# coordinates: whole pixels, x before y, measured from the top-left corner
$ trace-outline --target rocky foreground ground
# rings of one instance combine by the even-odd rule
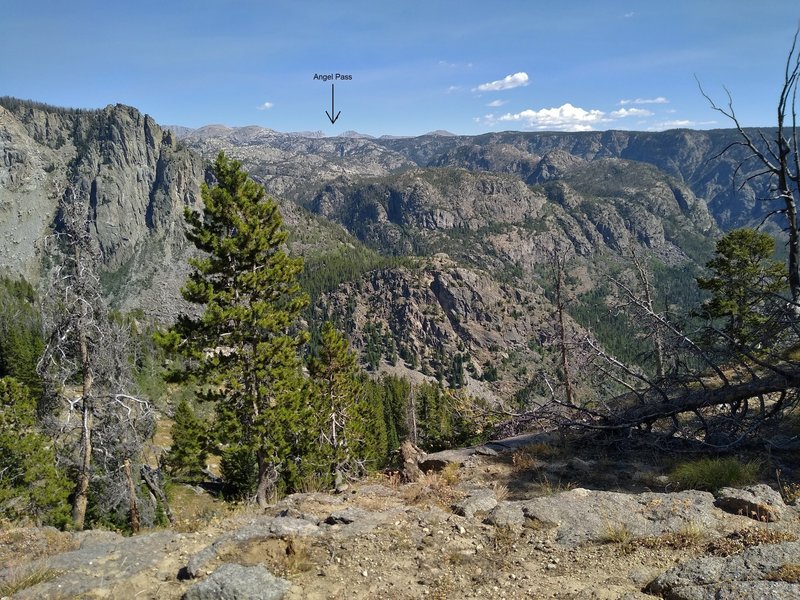
[[[479,598],[646,599],[800,599],[800,508],[786,505],[776,491],[764,484],[738,489],[723,489],[715,495],[699,491],[646,491],[671,484],[658,472],[639,464],[575,458],[560,460],[541,450],[497,445],[439,455],[431,464],[441,468],[415,483],[403,484],[394,476],[357,484],[338,494],[316,492],[289,496],[264,513],[245,507],[187,531],[163,530],[127,538],[112,532],[61,533],[51,529],[6,529],[0,533],[1,591],[12,598],[229,599],[344,599]],[[574,486],[587,481],[595,482],[594,489]],[[613,480],[597,477],[613,473]]]

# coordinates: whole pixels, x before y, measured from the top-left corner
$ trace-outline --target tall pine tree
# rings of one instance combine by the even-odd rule
[[[215,401],[220,441],[228,452],[251,457],[256,485],[256,500],[264,507],[276,490],[281,479],[290,476],[293,462],[292,450],[298,432],[305,385],[297,352],[308,336],[299,330],[298,320],[308,301],[297,282],[303,266],[302,259],[288,257],[285,248],[287,237],[276,203],[241,170],[241,165],[220,153],[213,167],[217,185],[202,187],[203,214],[187,210],[188,237],[204,255],[189,262],[194,269],[182,291],[184,298],[205,308],[199,318],[182,316],[168,335],[161,336],[162,343],[179,350],[191,359],[184,364],[183,371],[197,379],[202,399]]]
[[[386,455],[386,434],[381,402],[370,403],[361,377],[356,355],[349,347],[348,341],[329,321],[323,327],[317,356],[309,361],[309,370],[314,382],[313,434],[318,441],[318,462],[322,463],[323,477],[330,475],[338,480],[350,476],[360,476],[369,464],[375,465]]]

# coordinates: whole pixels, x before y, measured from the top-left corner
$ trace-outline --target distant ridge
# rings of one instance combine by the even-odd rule
[[[450,137],[454,137],[457,135],[453,133],[445,130],[435,130],[422,135],[429,136]]]
[[[348,130],[338,135],[337,137],[341,137],[357,139],[375,139],[375,137],[371,135],[367,134],[360,133],[356,131],[352,130]]]

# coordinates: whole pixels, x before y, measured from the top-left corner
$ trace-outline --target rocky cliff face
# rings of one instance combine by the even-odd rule
[[[520,270],[517,284],[537,278],[536,270],[545,263],[554,243],[573,248],[576,255],[588,258],[605,255],[612,261],[634,251],[652,255],[669,264],[704,261],[717,228],[706,207],[685,184],[668,177],[650,165],[617,159],[606,159],[589,162],[579,160],[564,176],[541,187],[530,187],[512,176],[455,169],[418,169],[374,180],[338,180],[325,186],[308,205],[311,210],[342,225],[362,241],[387,254],[432,254],[443,252],[460,261],[493,272]]]
[[[553,373],[557,359],[554,342],[557,337],[553,307],[540,288],[533,291],[498,282],[490,274],[480,270],[461,266],[442,254],[417,266],[373,271],[357,281],[345,284],[321,298],[316,307],[317,317],[334,320],[347,328],[355,346],[363,351],[369,344],[370,335],[377,329],[383,338],[399,350],[400,364],[452,381],[452,360],[457,354],[463,357],[465,384],[470,392],[488,399],[509,397],[536,379],[538,373]],[[588,333],[567,316],[570,337],[576,339]],[[498,381],[485,381],[488,370],[497,370]]]
[[[199,201],[199,185],[204,176],[203,161],[195,154],[178,146],[172,134],[160,128],[152,118],[130,107],[118,105],[95,111],[71,111],[5,99],[0,105],[0,142],[4,159],[0,169],[0,241],[6,271],[35,279],[40,272],[42,257],[37,251],[43,238],[58,228],[57,213],[67,187],[71,187],[78,201],[84,204],[101,257],[105,283],[123,309],[149,305],[165,318],[177,311],[179,285],[185,279],[188,251],[183,226],[183,208],[195,208]]]

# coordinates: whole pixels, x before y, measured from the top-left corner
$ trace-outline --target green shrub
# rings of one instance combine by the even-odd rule
[[[734,457],[725,457],[723,458],[705,458],[683,463],[672,469],[671,478],[682,489],[696,489],[714,492],[724,487],[745,485],[755,482],[761,466],[755,461],[743,462]]]

